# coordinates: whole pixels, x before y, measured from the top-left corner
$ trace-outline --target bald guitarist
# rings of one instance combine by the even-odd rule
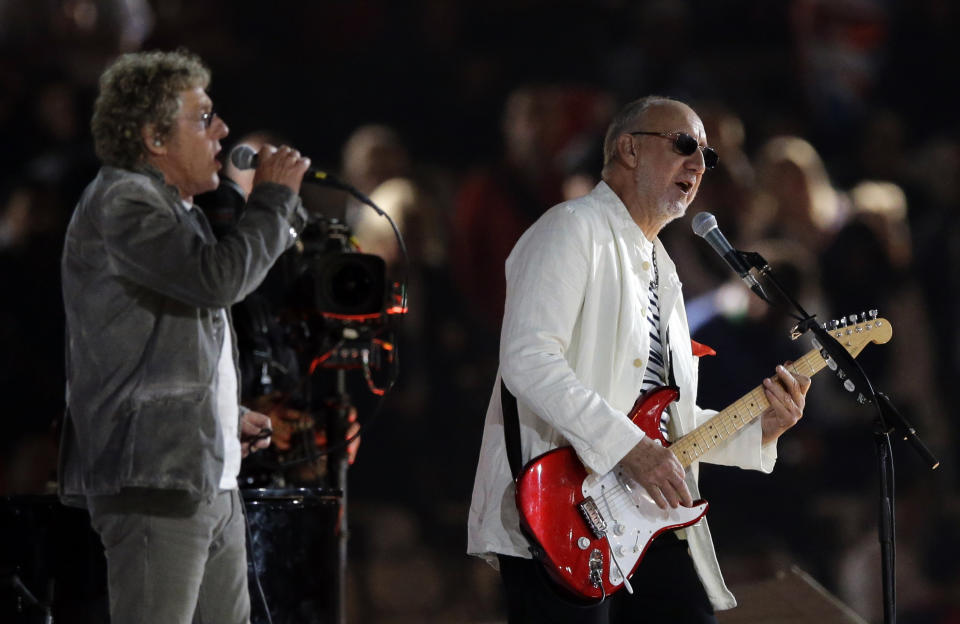
[[[616,115],[605,134],[603,179],[587,196],[552,207],[523,235],[506,262],[507,296],[500,351],[500,374],[489,404],[469,518],[468,553],[483,557],[499,569],[505,586],[510,624],[550,623],[715,622],[714,610],[733,608],[737,603],[722,579],[706,521],[654,539],[632,579],[632,592],[618,591],[607,600],[579,601],[557,588],[531,554],[530,543],[521,531],[513,479],[507,457],[500,383],[516,398],[523,463],[558,447],[570,445],[591,475],[617,474],[620,481],[637,485],[664,512],[695,506],[699,460],[771,472],[776,459],[776,440],[801,418],[811,379],[780,366],[762,387],[768,408],[728,439],[685,467],[673,453],[635,426],[627,416],[642,389],[675,384],[680,398],[665,412],[660,426],[671,435],[682,436],[714,414],[696,406],[697,368],[676,269],[657,237],[663,227],[684,214],[696,195],[703,174],[717,164],[718,154],[708,145],[702,121],[689,106],[669,98],[649,97],[632,102]],[[608,571],[607,555],[597,548],[600,569]],[[611,503],[600,499],[594,512]]]

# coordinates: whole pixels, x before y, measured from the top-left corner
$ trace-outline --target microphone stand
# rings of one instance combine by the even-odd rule
[[[346,382],[346,371],[341,368],[336,371],[334,404],[328,413],[326,422],[328,443],[337,440],[337,450],[328,454],[327,460],[328,470],[327,479],[331,486],[341,492],[339,519],[337,525],[336,606],[333,622],[337,624],[345,624],[347,620],[347,603],[346,599],[348,543],[349,538],[348,493],[348,480],[347,475],[349,467],[348,450],[342,443],[347,437],[350,403]]]
[[[833,360],[838,377],[844,382],[844,388],[852,393],[857,390],[856,401],[860,404],[874,403],[877,408],[877,416],[874,422],[874,438],[877,451],[880,490],[878,536],[881,547],[881,567],[883,595],[884,624],[896,624],[895,550],[894,466],[890,434],[895,432],[907,440],[932,471],[939,466],[939,462],[919,438],[914,428],[896,408],[886,394],[875,391],[872,384],[855,359],[826,329],[826,324],[821,325],[803,309],[801,305],[783,289],[766,260],[759,253],[734,250],[746,264],[760,273],[801,316],[793,316],[799,320],[791,335],[795,338],[810,330],[815,335],[814,344],[829,363]],[[761,297],[769,304],[773,305],[768,297]],[[831,327],[831,331],[842,330],[838,327]],[[856,322],[856,314],[849,319]],[[875,318],[875,311],[871,311],[871,317]]]

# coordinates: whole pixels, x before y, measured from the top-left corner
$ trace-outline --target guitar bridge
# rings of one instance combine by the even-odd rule
[[[606,535],[607,528],[607,524],[600,512],[598,507],[592,497],[588,497],[576,505],[591,531],[597,539],[602,538]]]

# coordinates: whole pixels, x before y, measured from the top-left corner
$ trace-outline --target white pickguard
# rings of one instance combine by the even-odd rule
[[[610,556],[619,566],[612,562],[609,568],[609,580],[612,585],[620,585],[624,580],[623,574],[629,575],[654,535],[667,528],[675,528],[695,523],[706,511],[709,504],[703,501],[691,507],[660,509],[643,486],[625,476],[618,465],[614,470],[604,475],[590,475],[583,481],[582,492],[585,497],[592,497],[607,525],[607,540],[610,546]]]

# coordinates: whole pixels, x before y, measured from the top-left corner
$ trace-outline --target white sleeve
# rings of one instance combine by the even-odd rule
[[[723,443],[703,455],[701,461],[714,464],[739,467],[745,469],[758,470],[769,474],[774,468],[777,458],[777,442],[762,446],[762,436],[761,421],[758,417]],[[696,426],[699,426],[718,413],[713,410],[709,410],[696,407]]]
[[[519,241],[506,264],[507,292],[500,351],[502,377],[507,387],[520,401],[562,434],[588,468],[598,473],[608,473],[645,435],[623,413],[615,409],[595,391],[582,383],[564,357],[578,322],[588,280],[594,279],[593,247],[595,243],[585,220],[558,206],[545,215]]]

